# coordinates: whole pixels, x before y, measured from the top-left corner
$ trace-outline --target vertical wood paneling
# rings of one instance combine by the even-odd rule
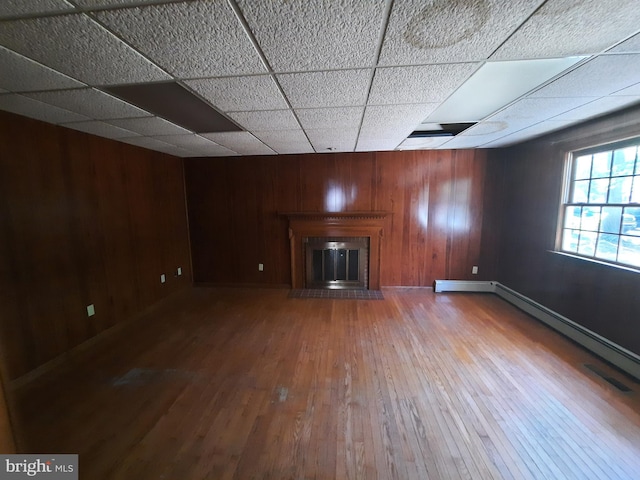
[[[181,159],[151,152],[132,146],[0,112],[0,219],[0,337],[5,378],[11,380],[37,367],[114,325],[131,318],[169,294],[189,284],[190,265]],[[95,304],[96,316],[87,317],[86,307]],[[177,278],[172,274],[177,266],[183,267],[184,276]],[[160,284],[160,273],[167,274],[167,284]]]
[[[446,278],[471,279],[471,266],[479,264],[486,160],[483,153],[472,151],[423,151],[303,155],[210,159],[186,159],[185,163],[192,248],[196,280],[201,282],[290,285],[290,261],[286,220],[277,212],[312,211],[386,211],[390,213],[385,223],[382,254],[381,285],[431,285],[433,280]],[[265,272],[257,272],[257,265],[265,262]],[[225,255],[216,255],[223,249]]]

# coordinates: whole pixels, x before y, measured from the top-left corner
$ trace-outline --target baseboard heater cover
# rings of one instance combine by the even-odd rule
[[[434,292],[486,292],[493,293],[564,335],[635,378],[640,380],[640,356],[626,349],[527,297],[495,281],[486,282],[474,281],[436,280],[434,284]]]
[[[487,281],[474,281],[452,280],[435,280],[433,288],[435,293],[446,292],[488,292],[495,293],[495,282]]]

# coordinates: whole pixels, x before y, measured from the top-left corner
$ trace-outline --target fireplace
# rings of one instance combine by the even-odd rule
[[[380,265],[381,243],[383,235],[383,226],[387,212],[294,212],[281,214],[289,218],[289,235],[291,251],[291,266],[292,288],[296,289],[313,288],[367,289],[380,290]]]
[[[368,288],[369,237],[312,237],[305,240],[306,259],[305,268],[305,288],[313,288],[346,289],[351,288],[364,289]]]

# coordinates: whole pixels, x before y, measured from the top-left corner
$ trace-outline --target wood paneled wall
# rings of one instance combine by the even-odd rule
[[[33,369],[117,324],[133,317],[171,293],[190,284],[190,264],[182,163],[181,159],[13,115],[0,111],[0,206],[1,212],[0,243],[0,338],[7,379],[13,379]],[[95,316],[88,318],[86,306],[95,304]],[[174,277],[178,265],[183,268],[183,277]],[[167,282],[161,285],[160,274],[166,273]]]
[[[358,153],[185,159],[185,169],[194,275],[195,282],[226,284],[258,284],[291,285],[290,258],[286,219],[277,212],[312,211],[389,211],[382,244],[381,281],[382,286],[430,286],[435,279],[487,279],[481,253],[485,175],[487,167],[485,151],[441,151]],[[472,265],[480,265],[480,275],[471,275]],[[264,263],[264,272],[258,272],[258,263]]]
[[[556,230],[561,199],[565,152],[640,135],[640,109],[636,108],[557,133],[513,148],[490,153],[490,165],[501,173],[490,177],[488,187],[502,198],[491,212],[492,218],[502,217],[497,276],[498,281],[597,333],[640,355],[640,329],[637,324],[640,317],[640,273],[554,253]]]

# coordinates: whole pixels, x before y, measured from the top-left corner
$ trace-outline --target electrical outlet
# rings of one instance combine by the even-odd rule
[[[259,271],[264,271],[264,265],[261,263],[259,263],[258,268]]]
[[[165,274],[161,274],[160,279],[161,283],[165,283],[166,282],[166,278]]]
[[[95,308],[93,304],[87,306],[87,313],[88,317],[94,316],[95,314]]]
[[[179,267],[177,269],[177,275],[180,276],[182,275],[182,269],[183,268]]]
[[[478,266],[473,266],[472,269],[472,274],[478,274]]]

